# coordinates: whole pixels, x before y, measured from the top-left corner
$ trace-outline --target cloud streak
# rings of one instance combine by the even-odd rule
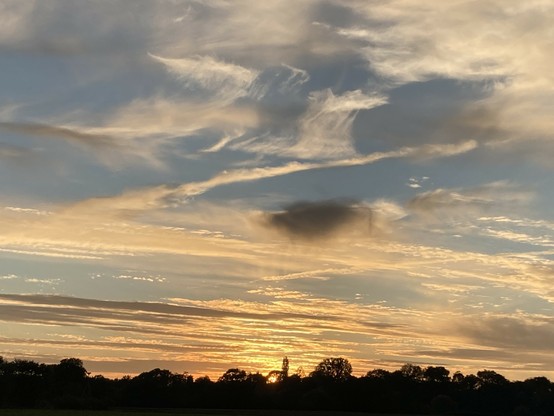
[[[94,199],[80,203],[76,206],[97,205],[106,205],[116,209],[141,210],[150,207],[162,206],[177,202],[182,202],[189,198],[201,195],[214,188],[230,184],[248,182],[287,175],[299,172],[317,169],[326,169],[338,167],[347,167],[367,165],[388,159],[416,157],[417,158],[429,158],[448,157],[469,152],[475,149],[477,145],[475,141],[468,141],[453,145],[432,145],[413,148],[408,147],[388,152],[380,152],[351,158],[320,162],[292,162],[279,166],[231,170],[222,172],[205,181],[186,183],[173,188],[162,186],[130,192],[110,198]]]
[[[0,158],[7,160],[15,160],[25,158],[33,153],[30,149],[20,146],[16,146],[4,143],[0,143]]]
[[[105,135],[88,133],[69,127],[35,123],[0,122],[0,129],[21,134],[35,136],[44,136],[65,139],[72,142],[83,144],[92,148],[114,147],[118,147],[118,144],[113,137]]]
[[[101,353],[107,360],[120,358],[119,372],[129,371],[124,361],[139,357],[150,356],[157,359],[194,361],[200,359],[213,363],[215,372],[223,372],[231,359],[249,368],[268,372],[285,350],[295,353],[304,350],[302,365],[313,365],[325,354],[348,351],[358,364],[358,353],[369,348],[381,356],[382,363],[393,367],[409,357],[418,357],[419,362],[426,362],[436,352],[452,366],[466,371],[470,369],[473,361],[478,365],[493,361],[499,365],[507,368],[521,362],[518,352],[528,354],[528,336],[541,341],[553,335],[550,325],[540,314],[508,318],[490,316],[480,326],[468,325],[468,320],[479,320],[479,312],[467,316],[455,311],[437,314],[432,310],[418,311],[375,304],[363,305],[268,286],[251,292],[261,297],[260,303],[225,299],[202,301],[187,299],[170,299],[171,303],[119,302],[57,296],[29,295],[0,295],[1,320],[12,325],[19,323],[47,324],[52,330],[49,339],[0,338],[0,344],[5,346],[16,345],[24,352],[32,345],[54,351],[64,345],[82,353],[85,358]],[[90,328],[99,331],[94,339],[73,336],[74,328]],[[532,349],[537,353],[544,352],[545,344],[537,341]],[[533,362],[548,364],[548,358],[539,354]],[[487,354],[484,346],[496,349],[496,355]],[[251,361],[245,357],[254,350],[258,351]],[[259,352],[260,345],[266,346],[264,352]],[[510,328],[510,337],[502,328]],[[442,332],[454,326],[454,331]],[[469,367],[459,367],[470,362]],[[535,368],[530,364],[528,371]]]
[[[459,209],[465,210],[471,207],[478,207],[485,208],[500,204],[508,205],[523,204],[527,203],[533,198],[534,194],[531,190],[518,189],[518,187],[505,181],[500,181],[487,184],[471,189],[434,189],[436,190],[421,193],[409,201],[408,205],[411,210],[422,212],[431,212],[437,210],[445,209],[453,211]]]

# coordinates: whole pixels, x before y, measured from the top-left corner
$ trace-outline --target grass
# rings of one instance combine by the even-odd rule
[[[240,410],[194,410],[190,409],[174,410],[158,409],[146,410],[142,409],[132,410],[62,410],[40,409],[0,409],[0,416],[370,416],[370,414],[362,413],[331,411],[304,411]],[[371,416],[381,416],[377,414],[371,414]],[[385,416],[396,416],[389,414]]]
[[[164,411],[160,410],[144,411],[143,410],[137,411],[99,410],[61,410],[39,409],[0,409],[0,416],[185,416],[201,416],[190,413],[185,413],[181,411]]]
[[[183,410],[120,410],[64,410],[42,409],[0,409],[0,416],[207,416],[207,413],[196,413]],[[212,413],[211,416],[220,416],[216,413]]]

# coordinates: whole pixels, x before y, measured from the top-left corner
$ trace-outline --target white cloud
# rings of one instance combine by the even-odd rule
[[[10,274],[8,275],[2,275],[0,276],[0,280],[10,280],[19,279],[19,276],[18,276],[14,274]]]
[[[247,151],[299,158],[320,160],[352,157],[357,154],[352,137],[352,126],[357,113],[361,110],[368,110],[382,105],[387,102],[386,97],[379,95],[366,95],[360,90],[348,91],[340,95],[336,95],[329,89],[313,92],[309,96],[308,106],[305,112],[298,117],[293,134],[288,137],[277,137],[270,135],[245,141],[234,146],[235,148]]]
[[[167,279],[158,275],[145,275],[125,274],[121,274],[113,277],[115,278],[113,279],[124,280],[129,280],[146,282],[153,283],[162,283],[166,282]]]
[[[27,214],[40,215],[42,216],[51,214],[51,212],[40,210],[39,210],[32,208],[28,208],[9,206],[7,206],[3,208],[5,210],[18,213]]]
[[[380,96],[369,96],[364,94],[359,90],[349,91],[341,95],[335,95],[329,90],[312,93],[310,97],[309,106],[305,114],[303,114],[298,123],[298,142],[284,153],[293,156],[304,158],[316,158],[333,159],[351,156],[356,154],[351,135],[352,125],[358,111],[371,109],[387,103],[386,97]]]
[[[343,269],[327,269],[311,270],[300,272],[277,275],[265,276],[261,277],[261,280],[268,281],[281,281],[288,280],[305,279],[324,280],[328,280],[331,278],[328,276],[344,275],[353,274],[357,272],[357,270],[349,268],[345,268]]]
[[[470,115],[461,117],[459,123],[475,129],[474,134],[481,136],[485,133],[484,139],[496,151],[521,154],[544,159],[545,145],[548,150],[547,155],[552,155],[551,141],[554,79],[551,69],[554,63],[551,51],[554,39],[548,16],[554,12],[554,5],[547,1],[533,1],[522,3],[516,0],[496,0],[478,3],[467,1],[439,2],[432,0],[395,0],[386,2],[356,2],[350,5],[355,12],[364,14],[368,20],[367,24],[354,27],[335,29],[345,38],[366,42],[360,53],[367,58],[369,66],[387,80],[390,86],[441,78],[469,81],[488,81],[488,97],[477,103],[472,103],[467,110]],[[372,20],[382,24],[371,24]]]
[[[394,235],[397,237],[399,232],[398,227],[393,224],[405,218],[409,214],[407,210],[395,201],[383,199],[379,199],[370,203],[370,208],[372,213],[371,230],[371,235],[374,237],[383,237],[389,235]]]
[[[513,36],[512,30],[502,31],[510,28],[511,23],[504,11],[506,2],[490,2],[478,4],[470,2],[444,2],[439,4],[433,1],[394,0],[390,2],[377,4],[373,2],[366,4],[359,2],[353,7],[370,18],[387,24],[361,27],[338,31],[344,36],[367,40],[368,44],[363,50],[372,68],[393,81],[403,83],[419,81],[436,77],[443,77],[459,79],[479,79],[511,75],[513,73],[509,67],[510,47],[502,42],[505,36]],[[476,22],[487,23],[486,30]]]
[[[207,148],[201,150],[201,152],[209,153],[216,152],[220,151],[230,143],[240,138],[245,134],[245,130],[237,130],[230,134],[226,134],[217,142],[213,145]]]
[[[149,99],[136,100],[119,109],[104,127],[89,129],[93,132],[110,134],[115,136],[132,138],[137,137],[147,137],[160,139],[191,135],[205,129],[212,129],[216,131],[223,131],[257,126],[258,120],[257,114],[253,109],[246,107],[236,107],[217,104],[189,101],[168,99],[161,97],[154,97]]]
[[[249,90],[249,96],[257,100],[261,100],[271,93],[277,93],[283,95],[288,95],[290,101],[302,86],[310,80],[310,76],[308,72],[302,69],[283,63],[278,68],[269,68],[264,71],[259,73],[258,77],[252,84]],[[293,97],[290,96],[292,93]]]
[[[439,215],[473,215],[475,210],[485,210],[489,208],[495,208],[497,213],[505,210],[512,211],[517,206],[523,206],[529,203],[534,197],[534,192],[513,184],[506,181],[498,181],[471,188],[437,189],[421,193],[412,199],[409,203],[409,208],[417,212],[425,213],[426,212],[441,211]]]
[[[304,84],[310,80],[310,76],[307,71],[299,68],[296,68],[290,65],[281,64],[292,73],[290,75],[283,84],[282,90],[289,90],[297,86]]]
[[[222,61],[209,56],[200,56],[192,58],[171,59],[149,54],[153,59],[165,65],[171,73],[175,75],[184,82],[188,88],[201,87],[207,90],[223,101],[222,106],[226,103],[230,103],[235,100],[246,95],[251,85],[258,75],[258,71]]]

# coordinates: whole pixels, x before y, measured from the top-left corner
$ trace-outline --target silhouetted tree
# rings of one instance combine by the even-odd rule
[[[367,372],[365,376],[366,378],[375,379],[379,379],[383,380],[391,376],[392,372],[382,369],[375,369]]]
[[[422,368],[420,366],[409,363],[407,363],[402,366],[400,370],[401,374],[405,377],[412,380],[417,381],[422,380],[423,378],[424,372]]]
[[[176,374],[166,369],[157,368],[150,371],[142,373],[132,379],[129,384],[128,389],[129,404],[133,405],[153,407],[172,407],[184,405],[187,399],[186,391],[188,386],[192,385],[194,378],[187,373]]]
[[[456,371],[453,375],[452,378],[452,382],[457,384],[461,384],[462,383],[464,379],[464,375],[460,371]]]
[[[352,367],[348,360],[340,357],[341,358],[329,358],[325,359],[316,366],[314,371],[309,375],[312,377],[317,377],[328,378],[337,381],[344,381],[348,380],[351,376],[352,371]]]
[[[55,367],[55,371],[56,375],[59,379],[63,380],[68,383],[75,383],[83,381],[87,377],[89,373],[85,368],[81,359],[75,358],[67,358],[61,360],[59,364]]]
[[[289,361],[287,357],[285,356],[283,359],[281,368],[282,378],[285,379],[288,377],[289,367]]]
[[[284,380],[283,372],[278,370],[273,370],[269,372],[266,378],[269,383],[278,383]]]
[[[449,377],[450,371],[445,368],[441,366],[437,367],[429,366],[423,372],[423,380],[430,382],[440,382],[442,383],[450,381]]]
[[[507,385],[508,381],[505,377],[498,373],[492,370],[483,370],[477,372],[477,376],[480,381],[479,387],[495,385],[500,386]]]
[[[115,381],[107,378],[101,375],[97,375],[88,378],[88,382],[90,390],[91,399],[90,403],[92,407],[99,409],[104,409],[110,406],[115,404],[116,400],[115,393]]]
[[[2,369],[1,372],[2,376],[0,382],[0,391],[3,397],[1,405],[9,406],[24,406],[31,407],[35,406],[45,398],[48,385],[47,377],[49,372],[49,367],[43,364],[28,360],[16,359],[12,361],[2,361],[1,365]]]
[[[289,367],[289,361],[286,355],[283,359],[282,363],[281,370],[273,370],[269,372],[266,378],[266,381],[270,383],[277,383],[281,382],[287,378],[288,377]]]
[[[481,382],[480,378],[473,374],[469,374],[464,376],[460,383],[463,388],[467,390],[475,390],[479,388],[481,384]]]
[[[51,366],[51,378],[49,381],[50,391],[49,395],[55,397],[53,405],[56,407],[71,408],[77,408],[84,407],[88,391],[87,378],[89,373],[84,366],[82,360],[75,358],[65,358],[60,361],[59,364]]]
[[[248,376],[248,374],[243,370],[236,368],[231,368],[226,371],[223,375],[219,377],[218,382],[222,383],[239,382],[243,382],[247,380]]]
[[[300,378],[304,378],[306,376],[305,373],[304,368],[301,366],[299,366],[296,371],[294,375]]]
[[[521,404],[525,406],[529,410],[528,414],[539,414],[540,410],[545,414],[554,414],[554,396],[553,391],[554,391],[552,383],[545,377],[536,377],[528,379],[521,383],[520,395],[524,397],[520,397]]]
[[[503,376],[492,370],[483,370],[477,372],[478,381],[476,390],[480,394],[476,395],[475,403],[479,406],[479,410],[490,414],[494,413],[503,414],[508,414],[513,407],[514,403],[517,399],[516,395],[511,392],[508,380]]]
[[[187,373],[177,374],[157,368],[134,377],[127,376],[112,381],[101,376],[90,377],[79,359],[64,359],[58,364],[42,364],[26,360],[8,361],[0,357],[0,407],[104,408],[109,407],[172,407],[246,409],[246,408],[361,411],[369,413],[436,414],[538,416],[554,415],[554,385],[544,376],[513,382],[492,370],[483,370],[466,376],[457,371],[449,380],[450,371],[445,368],[431,366],[422,370],[419,366],[408,364],[393,372],[379,369],[368,371],[364,377],[358,378],[351,376],[351,364],[345,358],[330,358],[323,360],[306,379],[293,374],[279,383],[266,383],[266,377],[258,373],[251,373],[235,368],[227,370],[215,384],[206,377],[200,377],[196,381]],[[280,376],[284,373],[283,369],[274,371]]]
[[[213,384],[213,383],[209,377],[209,376],[205,375],[207,376],[202,376],[195,379],[194,382],[195,384],[204,385],[209,385]]]
[[[430,406],[432,413],[439,414],[450,414],[457,409],[457,404],[451,397],[447,395],[442,394],[434,397],[430,402]]]
[[[257,385],[262,385],[266,384],[267,380],[266,377],[261,374],[257,372],[258,373],[250,373],[246,376],[246,380],[244,381]]]

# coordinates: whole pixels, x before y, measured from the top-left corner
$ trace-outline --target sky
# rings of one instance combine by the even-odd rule
[[[490,368],[512,379],[554,375],[554,189],[552,185],[554,148],[553,2],[549,0],[326,0],[125,0],[76,2],[71,0],[0,0],[0,356],[54,363],[66,357],[80,357],[89,371],[111,377],[132,375],[158,367],[215,379],[230,367],[263,373],[280,368],[282,357],[289,357],[291,373],[302,367],[306,374],[327,357],[348,357],[357,376],[375,368],[394,370],[406,363],[441,366],[468,373]]]

